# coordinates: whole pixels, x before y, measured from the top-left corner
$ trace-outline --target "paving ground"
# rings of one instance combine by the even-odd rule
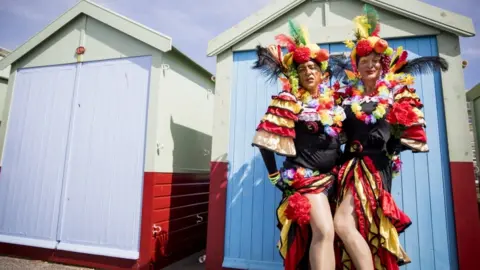
[[[45,262],[41,261],[23,259],[1,256],[0,254],[0,270],[28,270],[32,269],[47,270],[91,270],[91,268],[85,268]],[[202,253],[196,253],[188,257],[183,260],[171,265],[163,270],[205,270],[204,264],[200,264],[197,259],[204,254]]]
[[[47,270],[90,270],[90,268],[86,268],[70,266],[45,262],[41,261],[21,259],[17,258],[8,257],[0,256],[0,270],[28,270],[32,269]]]
[[[205,265],[204,263],[202,264],[198,262],[198,258],[204,254],[204,252],[200,252],[192,255],[180,261],[165,268],[162,270],[203,270],[205,269]]]

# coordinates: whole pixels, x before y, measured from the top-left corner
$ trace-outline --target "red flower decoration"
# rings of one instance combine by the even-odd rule
[[[369,41],[364,39],[365,40],[361,40],[357,43],[356,50],[358,56],[361,57],[368,55],[375,49],[371,46]]]
[[[319,62],[323,62],[328,60],[329,58],[329,52],[325,49],[320,49],[317,53],[317,55],[315,59]]]
[[[339,81],[336,81],[333,86],[333,89],[336,91],[338,91],[340,89],[340,85]],[[336,94],[338,93],[334,93]]]
[[[310,49],[306,47],[299,47],[297,48],[296,48],[293,54],[293,58],[294,60],[297,64],[301,64],[309,61],[310,59]]]
[[[412,125],[417,122],[418,122],[418,115],[413,111],[413,107],[411,106],[409,102],[403,102],[399,103],[394,103],[391,110],[388,114],[386,118],[387,122],[393,125],[400,125],[406,127],[408,127]]]
[[[282,90],[290,92],[291,88],[291,86],[290,81],[286,78],[280,78],[280,79],[282,83]]]
[[[288,198],[288,205],[286,209],[285,208],[285,213],[286,217],[294,222],[298,223],[300,225],[304,225],[309,224],[310,218],[310,213],[311,205],[308,199],[304,196],[297,192]]]

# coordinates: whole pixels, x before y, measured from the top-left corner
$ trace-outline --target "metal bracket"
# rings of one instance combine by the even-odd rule
[[[162,230],[161,226],[154,224],[152,228],[152,230],[153,228],[152,233],[154,237],[158,235]]]

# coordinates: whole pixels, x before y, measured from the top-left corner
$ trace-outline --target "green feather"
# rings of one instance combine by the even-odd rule
[[[370,37],[375,30],[376,29],[379,18],[378,14],[374,7],[370,6],[372,5],[365,4],[364,7],[364,13],[366,16],[368,20],[368,24],[370,25],[369,32]]]
[[[290,34],[295,41],[296,44],[299,45],[301,44],[306,45],[305,39],[301,30],[292,20],[289,20],[288,22],[289,26]]]

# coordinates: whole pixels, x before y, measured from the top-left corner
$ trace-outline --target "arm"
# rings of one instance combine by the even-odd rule
[[[293,139],[295,138],[295,121],[299,120],[296,116],[300,113],[301,105],[293,95],[287,92],[281,92],[278,96],[274,96],[268,108],[266,113],[257,127],[255,135],[253,139],[252,145],[258,147],[268,172],[271,183],[283,191],[288,187],[282,180],[281,176],[277,168],[275,158],[275,153],[285,156],[296,156],[296,151]]]
[[[275,155],[272,151],[264,149],[260,149],[261,154],[264,162],[267,168],[267,170],[269,174],[269,178],[272,184],[273,184],[282,191],[287,190],[288,186],[283,180],[277,168],[276,164]]]
[[[269,150],[280,155],[287,156],[296,156],[296,151],[293,139],[295,138],[295,123],[298,119],[298,114],[300,113],[302,106],[292,94],[288,92],[281,92],[278,96],[274,96],[265,114],[257,127],[255,135],[253,139],[252,145],[264,149]]]

